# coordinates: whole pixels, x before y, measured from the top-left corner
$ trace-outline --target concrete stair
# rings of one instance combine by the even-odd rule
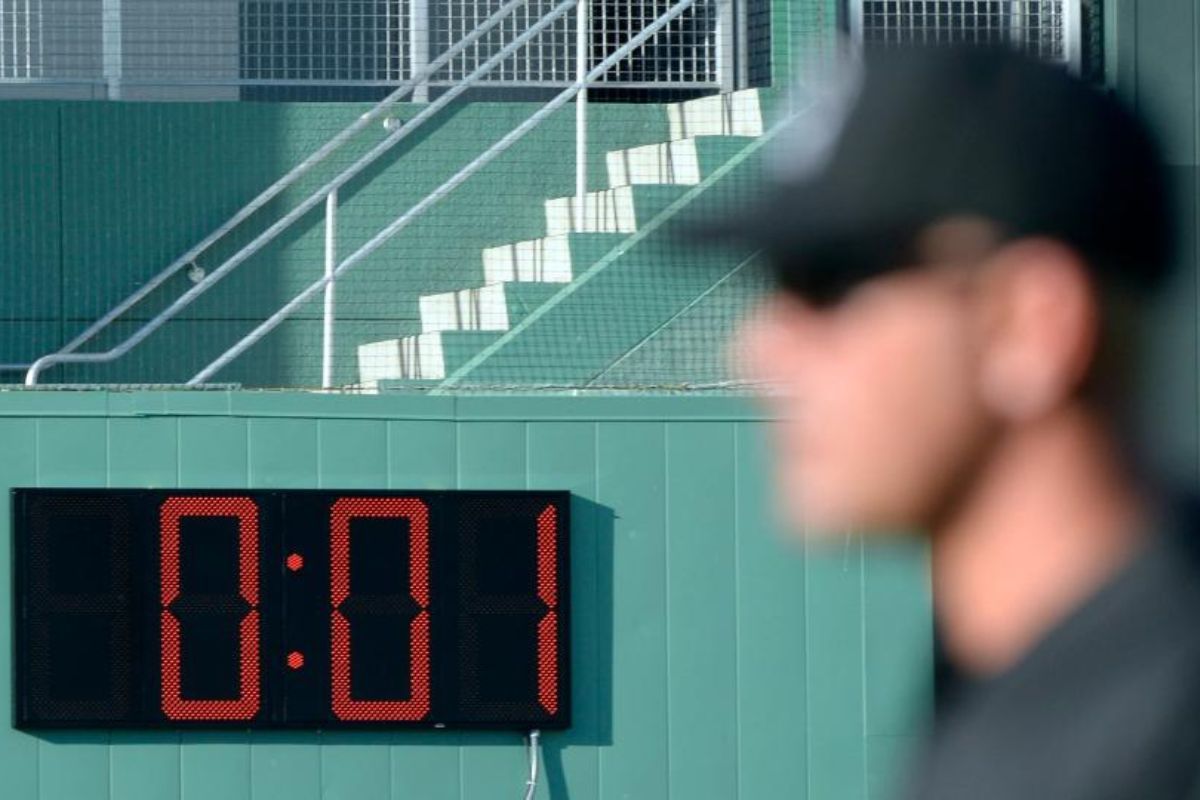
[[[702,136],[675,140],[608,152],[606,162],[609,185],[613,187],[643,184],[696,185],[702,178],[752,141],[752,137],[736,136]]]
[[[484,284],[422,296],[419,300],[421,333],[359,345],[359,391],[373,391],[384,388],[431,386],[454,372],[554,295],[621,241],[682,196],[762,133],[763,125],[758,91],[747,90],[667,105],[670,141],[619,149],[606,154],[608,188],[587,193],[582,226],[575,219],[576,197],[551,198],[545,202],[546,236],[487,248],[482,253]]]
[[[725,94],[712,95],[666,106],[670,128],[670,140],[701,136],[738,136],[759,137],[764,132],[760,93],[752,88]]]
[[[623,238],[618,234],[558,234],[483,249],[484,284],[506,281],[563,283],[572,280],[580,268],[592,263]]]
[[[473,355],[499,337],[500,332],[459,330],[432,332],[364,344],[358,347],[360,379],[359,384],[367,389],[377,386],[379,381],[391,379],[422,380],[440,380],[468,361]]]
[[[559,290],[563,284],[559,282],[525,282],[505,281],[445,293],[422,296],[419,301],[422,333],[459,330],[496,331],[506,330]]]
[[[652,185],[627,185],[585,193],[585,213],[581,229],[575,217],[576,200],[574,196],[549,199],[545,205],[547,231],[550,235],[577,232],[630,234],[636,231],[638,219],[647,220],[686,192],[685,186],[656,184]]]

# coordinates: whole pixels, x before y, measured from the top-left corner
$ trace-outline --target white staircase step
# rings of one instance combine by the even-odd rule
[[[701,167],[696,138],[692,137],[607,152],[606,159],[609,185],[613,187],[635,184],[661,184],[694,185],[701,181]]]
[[[445,365],[440,331],[358,345],[359,377],[360,383],[374,385],[380,380],[397,379],[441,379],[445,377]]]
[[[668,105],[667,110],[670,127],[670,139],[675,140],[698,136],[738,135],[743,136],[760,136],[763,132],[763,121],[758,89],[746,89],[730,93],[713,95]]]
[[[422,332],[449,330],[506,330],[510,327],[505,289],[506,283],[494,283],[479,287],[419,297]]]
[[[548,282],[502,282],[448,292],[423,296],[419,299],[422,328],[422,332],[443,331],[503,331],[508,329],[559,291],[563,284]]]
[[[589,192],[585,196],[585,215],[582,228],[576,226],[575,215],[576,197],[553,198],[545,201],[547,231],[550,236],[572,232],[631,233],[636,230],[633,186],[619,186],[611,189]]]
[[[451,330],[430,332],[364,344],[358,347],[359,384],[378,387],[379,382],[391,380],[441,380],[466,363],[483,348],[501,336],[498,332],[472,330]]]
[[[560,234],[483,249],[484,280],[488,284],[509,281],[569,282],[573,275],[570,236]]]

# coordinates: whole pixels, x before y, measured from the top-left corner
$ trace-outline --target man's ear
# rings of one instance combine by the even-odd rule
[[[1046,414],[1069,401],[1078,390],[1095,357],[1098,336],[1099,314],[1097,294],[1082,257],[1069,246],[1048,237],[1025,238],[1002,246],[983,262],[979,296],[981,329],[980,390],[984,405],[1001,418],[1014,423],[1026,422]]]

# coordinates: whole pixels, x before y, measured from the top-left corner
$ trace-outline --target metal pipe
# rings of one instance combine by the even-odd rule
[[[741,89],[750,86],[749,67],[749,25],[747,3],[743,2],[734,3],[734,10],[736,18],[736,38],[734,55],[736,62],[736,88]]]
[[[123,67],[122,43],[122,13],[121,0],[102,0],[102,55],[103,73],[107,88],[107,96],[109,100],[120,99]]]
[[[25,0],[25,72],[26,76],[32,75],[32,32],[33,26],[32,19],[31,0]]]
[[[717,0],[716,5],[717,18],[715,35],[716,39],[716,69],[722,92],[731,92],[735,90],[737,81],[736,64],[734,56],[736,35],[734,5],[733,0]]]
[[[590,0],[578,2],[576,10],[576,80],[579,88],[576,98],[576,186],[575,209],[575,228],[577,232],[583,232],[586,222],[586,201],[588,168],[587,161],[587,77],[590,46]]]
[[[475,29],[432,62],[423,70],[406,81],[369,111],[348,126],[243,207],[236,214],[140,287],[55,353],[60,354],[70,353],[92,338],[182,269],[188,266],[206,250],[353,137],[385,114],[390,108],[420,82],[428,79],[459,53],[497,24],[515,8],[528,2],[528,0],[509,0]],[[22,365],[19,369],[25,369],[30,365]],[[414,127],[411,121],[407,128]]]
[[[850,0],[848,6],[849,28],[851,45],[856,48],[860,48],[862,43],[863,31],[863,0]]]
[[[1063,46],[1064,50],[1063,55],[1071,74],[1077,76],[1081,74],[1082,66],[1082,17],[1081,0],[1063,0],[1063,27],[1064,37]]]
[[[422,213],[511,146],[550,115],[568,102],[579,91],[581,84],[576,83],[567,88],[428,195],[421,201],[359,248],[337,267],[332,276],[325,276],[314,282],[187,382],[189,386],[201,384],[260,340],[331,281],[338,278],[368,256]],[[694,4],[697,0],[682,0],[602,61],[588,73],[582,86],[592,82],[613,65],[642,44],[668,23]]]
[[[575,4],[576,0],[565,0],[523,34],[512,41],[402,127],[388,136],[338,176],[316,191],[297,207],[269,227],[119,345],[105,352],[81,354],[60,351],[40,357],[30,366],[25,379],[25,385],[36,385],[38,375],[44,368],[61,363],[103,363],[119,358],[143,340],[242,262],[319,203],[331,192],[339,188],[368,166],[381,154],[398,142],[439,111],[522,45],[564,14]]]
[[[429,51],[429,29],[428,0],[409,0],[410,74],[418,74],[423,70],[428,61]],[[413,96],[413,102],[428,102],[428,83],[423,81],[415,86]]]
[[[322,376],[322,388],[332,388],[333,380],[334,327],[335,309],[335,290],[334,273],[336,260],[337,191],[333,190],[326,198],[325,255],[325,267],[326,283],[324,303]]]

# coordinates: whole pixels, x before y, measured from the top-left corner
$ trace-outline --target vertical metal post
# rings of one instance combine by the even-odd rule
[[[576,81],[580,88],[576,96],[576,175],[575,230],[582,233],[587,219],[585,211],[587,188],[587,76],[589,70],[590,36],[590,0],[576,0]]]
[[[324,296],[322,378],[322,388],[331,389],[333,384],[334,331],[335,309],[335,292],[334,273],[337,266],[336,256],[337,190],[335,187],[326,197],[325,220],[325,275],[327,279]]]
[[[385,32],[385,57],[383,75],[384,80],[390,81],[393,80],[392,70],[395,42],[392,35],[393,31],[392,28],[393,24],[392,11],[393,0],[388,0],[384,4],[384,8],[385,18],[384,22]],[[312,29],[310,26],[310,37]]]
[[[11,73],[6,69],[8,59],[5,52],[5,46],[7,41],[5,28],[6,22],[6,10],[4,6],[4,0],[0,0],[0,77],[16,77],[16,71],[15,52],[13,58],[13,69]]]
[[[417,75],[429,63],[429,47],[430,37],[428,7],[429,0],[409,0],[409,76]],[[413,88],[412,97],[413,102],[428,102],[428,82],[422,82]]]
[[[863,40],[863,9],[862,0],[851,0],[848,4],[848,17],[851,48],[861,48]]]
[[[25,0],[24,17],[25,15],[25,77],[33,77],[32,63],[32,36],[33,24],[32,17],[31,0]]]
[[[1082,17],[1081,0],[1063,0],[1063,15],[1062,19],[1064,40],[1063,42],[1064,56],[1071,74],[1078,76],[1082,69]]]
[[[736,61],[736,88],[740,89],[748,87],[750,83],[749,27],[748,12],[746,0],[736,0],[735,5],[736,29],[735,57]]]
[[[122,65],[122,19],[121,0],[102,0],[102,59],[103,73],[107,86],[107,98],[112,99],[119,99],[121,95]]]
[[[716,27],[717,45],[716,49],[718,78],[722,92],[732,92],[736,87],[736,76],[735,47],[736,35],[734,8],[734,0],[718,0],[716,7],[717,14]]]

